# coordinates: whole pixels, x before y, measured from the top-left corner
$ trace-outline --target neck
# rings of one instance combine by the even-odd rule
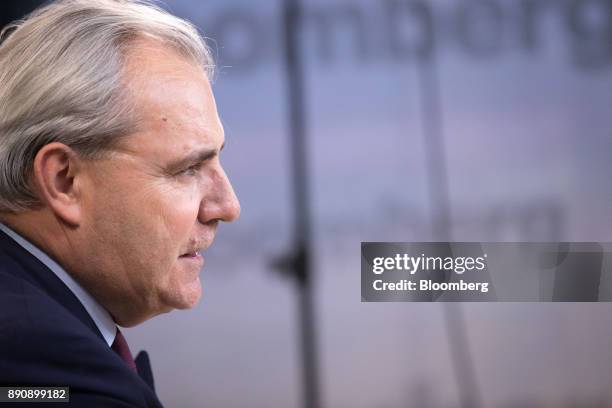
[[[1,222],[25,238],[55,260],[66,269],[69,267],[63,263],[64,258],[65,248],[70,247],[70,231],[68,227],[64,225],[49,212],[45,208],[38,210],[30,210],[18,213],[0,213],[0,222]]]

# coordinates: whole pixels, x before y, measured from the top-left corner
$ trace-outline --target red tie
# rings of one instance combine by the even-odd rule
[[[119,329],[117,329],[116,337],[111,347],[120,357],[120,358],[126,362],[131,369],[137,372],[136,365],[131,353],[129,347],[125,338]]]

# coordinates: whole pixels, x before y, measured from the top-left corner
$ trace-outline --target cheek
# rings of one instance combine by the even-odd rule
[[[199,210],[199,200],[197,192],[192,189],[185,191],[177,190],[166,192],[158,197],[158,200],[151,206],[151,211],[160,217],[160,223],[164,224],[166,228],[172,236],[176,236],[178,238],[189,239],[192,232],[196,224]],[[185,244],[184,241],[179,243]]]
[[[173,189],[158,189],[154,191],[149,191],[134,201],[133,211],[139,235],[148,237],[149,250],[154,250],[154,259],[163,270],[176,262],[178,257],[194,237],[194,230],[197,220],[199,205],[199,201],[195,192],[189,190]]]
[[[112,185],[100,185],[90,203],[89,216],[105,233],[105,240],[125,256],[131,256],[140,263],[147,263],[146,257],[151,261],[159,263],[159,267],[169,267],[168,263],[174,261],[177,254],[188,243],[197,220],[199,205],[199,190],[193,185],[176,186],[170,181],[135,180],[118,177]]]

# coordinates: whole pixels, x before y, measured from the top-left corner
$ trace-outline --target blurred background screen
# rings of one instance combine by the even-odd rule
[[[360,241],[612,241],[612,0],[304,0],[300,3],[278,0],[178,0],[161,3],[170,11],[193,22],[209,40],[219,67],[213,84],[228,143],[221,158],[242,204],[242,218],[235,224],[222,226],[203,269],[204,298],[194,310],[163,315],[127,332],[132,350],[147,349],[151,356],[159,396],[168,407],[374,407],[379,408],[496,407],[612,407],[611,372],[612,305],[603,304],[473,304],[451,305],[412,303],[360,303]],[[4,22],[20,17],[37,3],[3,1],[0,7]],[[310,262],[281,273],[278,264],[289,264],[287,254],[305,255]],[[309,274],[295,279],[295,269]]]

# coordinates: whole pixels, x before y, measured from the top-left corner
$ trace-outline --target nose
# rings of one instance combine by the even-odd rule
[[[198,216],[200,222],[205,223],[216,220],[231,222],[239,218],[241,210],[239,201],[229,180],[223,168],[219,165],[212,173],[211,178],[211,183],[203,195],[200,205]]]

